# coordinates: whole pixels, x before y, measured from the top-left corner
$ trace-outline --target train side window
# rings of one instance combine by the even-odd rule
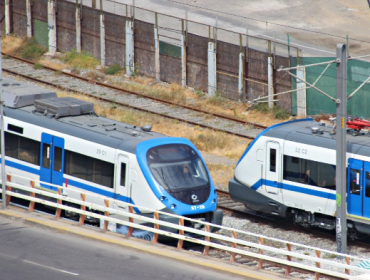
[[[54,171],[61,172],[62,172],[62,148],[58,147],[55,147],[54,153],[55,151],[54,158]]]
[[[42,165],[42,167],[46,168],[50,168],[50,144],[43,143],[43,149],[42,147],[43,152]]]
[[[108,162],[77,153],[65,149],[65,157],[64,172],[69,175],[92,182],[111,188],[113,188],[114,166],[113,164]]]
[[[18,133],[23,134],[23,128],[21,127],[10,124],[8,124],[8,129],[9,131],[13,131]]]
[[[349,173],[350,179],[350,192],[351,194],[360,195],[360,171],[355,169],[350,169],[350,175]]]
[[[365,183],[365,195],[366,197],[370,197],[370,172],[366,172]]]
[[[274,149],[270,148],[270,171],[272,172],[276,172],[276,149]]]
[[[120,185],[122,186],[126,186],[126,165],[125,163],[121,163],[121,169],[120,173],[121,171],[120,178]]]
[[[23,161],[31,163],[40,166],[40,142],[25,137],[10,133],[5,132],[5,155]]]

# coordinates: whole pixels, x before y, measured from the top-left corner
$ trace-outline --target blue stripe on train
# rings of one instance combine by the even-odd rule
[[[318,197],[324,198],[332,200],[336,200],[336,194],[330,193],[323,191],[322,191],[311,189],[306,188],[295,185],[283,183],[280,183],[278,187],[275,185],[274,181],[261,179],[254,184],[250,187],[254,190],[257,190],[262,184],[272,188],[281,188],[284,190],[295,192],[297,193],[301,193],[313,196]]]

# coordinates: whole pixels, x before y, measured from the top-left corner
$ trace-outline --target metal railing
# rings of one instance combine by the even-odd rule
[[[349,279],[357,275],[369,273],[369,271],[355,265],[368,260],[354,256],[342,254],[331,251],[264,236],[228,227],[215,225],[210,223],[168,213],[116,200],[112,198],[81,190],[68,186],[68,178],[63,186],[54,185],[43,182],[41,184],[56,188],[57,192],[51,192],[40,187],[41,182],[30,178],[8,173],[7,176],[6,191],[7,205],[15,197],[30,201],[28,209],[33,212],[36,202],[56,209],[55,216],[60,219],[62,210],[70,211],[80,215],[79,224],[84,224],[85,217],[89,216],[104,221],[103,230],[107,231],[109,222],[119,225],[128,226],[127,236],[132,236],[134,229],[138,229],[153,233],[152,242],[156,243],[160,235],[178,239],[177,249],[182,249],[184,241],[190,242],[204,246],[203,255],[207,256],[212,248],[226,252],[230,255],[229,262],[235,262],[238,256],[251,259],[257,262],[257,269],[263,269],[264,262],[285,268],[285,275],[289,276],[291,272],[298,271],[315,274],[315,280],[323,276],[328,276],[340,279]],[[159,214],[177,218],[180,224],[170,223],[159,219]],[[204,226],[203,230],[184,226],[186,221]],[[134,207],[143,212],[153,213],[153,218],[134,213]],[[93,197],[96,201],[101,200],[101,204],[94,204],[86,201],[86,197]],[[11,180],[29,181],[29,186],[22,185]],[[79,193],[80,199],[68,197],[72,192]],[[125,211],[112,208],[113,203],[122,207],[126,207]],[[212,226],[220,228],[220,233],[211,233]],[[161,230],[160,226],[172,229],[177,233]],[[81,207],[79,209],[62,203],[72,203]],[[37,195],[53,199],[53,201],[37,197]],[[191,237],[184,233],[190,233],[200,238]],[[244,237],[243,239],[237,238],[238,235]],[[15,190],[26,192],[22,194]]]

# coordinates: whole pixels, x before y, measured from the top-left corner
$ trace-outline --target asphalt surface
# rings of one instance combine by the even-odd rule
[[[253,279],[266,279],[274,280],[285,278],[268,272],[263,272],[253,269],[201,256],[197,253],[184,250],[180,251],[174,248],[149,242],[134,238],[128,238],[119,234],[108,232],[103,232],[99,229],[87,226],[79,226],[73,222],[65,220],[57,220],[52,216],[28,211],[10,206],[7,210],[0,209],[0,231],[2,242],[0,242],[0,280],[38,279],[36,280],[46,279],[60,280],[69,279],[136,279],[145,280],[154,279],[189,280]]]

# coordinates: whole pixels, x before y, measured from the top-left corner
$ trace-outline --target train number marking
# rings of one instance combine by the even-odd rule
[[[296,153],[305,154],[309,153],[308,152],[307,149],[303,149],[296,147],[295,150]]]
[[[97,154],[104,156],[106,155],[106,151],[105,150],[97,149]]]
[[[198,205],[196,206],[191,206],[191,210],[204,209],[205,209],[205,206],[203,205]]]

